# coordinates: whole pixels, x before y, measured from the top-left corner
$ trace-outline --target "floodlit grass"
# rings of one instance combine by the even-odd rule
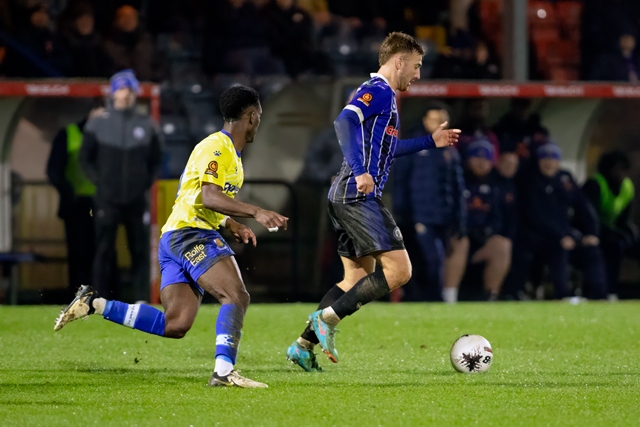
[[[322,354],[319,358],[326,372],[308,374],[285,361],[284,352],[301,330],[312,305],[253,305],[248,313],[237,367],[249,377],[269,384],[269,390],[211,389],[206,385],[212,371],[217,306],[204,306],[189,334],[182,340],[163,339],[119,326],[93,315],[88,321],[76,321],[55,334],[52,326],[60,307],[0,307],[0,426],[233,426],[284,425],[289,426],[456,425],[615,426],[640,424],[640,303],[589,303],[575,306],[564,303],[512,303],[443,305],[431,304],[371,304],[341,324],[337,340],[341,362],[334,366]],[[448,351],[454,340],[465,332],[484,335],[493,345],[495,360],[488,374],[457,374],[450,365]]]

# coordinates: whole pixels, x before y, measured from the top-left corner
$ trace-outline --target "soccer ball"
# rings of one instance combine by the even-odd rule
[[[489,370],[493,360],[492,348],[489,342],[483,337],[479,335],[463,335],[454,342],[450,352],[450,359],[453,366],[458,372],[465,373],[479,373]]]

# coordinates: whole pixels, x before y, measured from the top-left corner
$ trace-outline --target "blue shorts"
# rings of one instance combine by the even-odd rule
[[[197,283],[198,279],[221,258],[235,255],[229,246],[217,231],[194,228],[183,228],[164,233],[159,241],[158,257],[161,275],[161,290],[168,285],[179,283],[188,283],[204,295],[204,291]]]

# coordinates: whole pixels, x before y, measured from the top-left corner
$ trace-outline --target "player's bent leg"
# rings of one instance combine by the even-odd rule
[[[164,336],[166,337],[179,339],[184,337],[191,328],[198,312],[202,297],[199,291],[186,283],[179,283],[166,286],[161,290],[161,299],[164,309],[164,320],[165,324],[164,331]]]
[[[405,284],[411,278],[411,264],[406,250],[394,250],[392,251],[374,253],[373,257],[381,264],[382,269],[371,273],[361,279],[344,295],[328,308],[314,312],[309,316],[309,320],[324,352],[335,364],[338,360],[338,354],[335,348],[335,327],[343,318],[356,312],[361,306],[385,296],[392,290]]]
[[[246,388],[266,388],[267,385],[241,376],[234,370],[244,317],[250,301],[250,297],[241,278],[240,272],[235,260],[231,255],[220,259],[202,275],[198,278],[198,284],[217,299],[221,304],[216,324],[216,362],[213,375],[209,381],[209,385],[213,387],[220,386],[234,386]]]
[[[336,301],[357,282],[367,275],[372,273],[375,269],[375,259],[369,255],[361,258],[340,256],[344,267],[344,279],[339,283],[330,289],[323,297],[318,307],[318,311],[328,307]],[[298,365],[307,372],[321,370],[316,360],[315,354],[313,350],[315,346],[319,341],[309,321],[301,336],[295,342],[291,344],[287,350],[287,359]]]
[[[67,324],[75,320],[85,318],[92,314],[100,314],[106,319],[118,324],[159,336],[166,336],[180,339],[186,332],[183,327],[181,334],[165,335],[165,328],[166,320],[165,313],[151,306],[144,304],[128,304],[120,301],[108,300],[99,297],[97,292],[89,286],[83,285],[79,290],[74,299],[62,312],[55,324],[54,330],[59,330]],[[195,301],[184,301],[180,304],[186,313],[193,313],[194,318],[200,301],[196,298]],[[189,309],[184,308],[188,304],[192,307]],[[163,290],[163,299],[167,293]],[[194,322],[191,318],[189,326]],[[165,303],[165,308],[169,306]]]

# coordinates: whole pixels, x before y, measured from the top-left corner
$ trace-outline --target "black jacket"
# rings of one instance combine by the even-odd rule
[[[150,117],[136,113],[132,110],[115,110],[110,106],[104,114],[89,121],[86,125],[80,155],[81,166],[87,176],[96,186],[96,200],[120,205],[132,203],[143,198],[153,182],[159,169],[161,160],[161,148],[158,134]]]

